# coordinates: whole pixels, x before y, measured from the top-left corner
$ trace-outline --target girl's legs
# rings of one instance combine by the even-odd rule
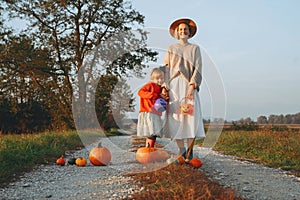
[[[186,153],[186,148],[184,146],[184,140],[182,139],[176,139],[176,142],[179,149],[179,155],[182,155],[185,159]]]

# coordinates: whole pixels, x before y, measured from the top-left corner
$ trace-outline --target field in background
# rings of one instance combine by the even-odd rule
[[[282,130],[278,128],[274,130],[269,128],[261,129],[253,131],[245,131],[241,130],[237,131],[227,130],[223,131],[218,141],[214,147],[214,150],[221,152],[225,154],[237,156],[241,158],[252,160],[254,162],[262,164],[266,166],[274,168],[278,168],[290,171],[295,175],[300,176],[300,130]]]

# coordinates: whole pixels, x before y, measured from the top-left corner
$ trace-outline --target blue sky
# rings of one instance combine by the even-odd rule
[[[272,114],[291,114],[300,112],[300,52],[300,15],[299,11],[300,5],[300,1],[294,0],[194,0],[187,1],[169,0],[160,1],[156,0],[148,1],[132,0],[133,7],[145,16],[145,27],[153,27],[161,29],[168,30],[169,25],[176,19],[186,17],[193,19],[198,24],[198,31],[192,41],[205,49],[217,67],[224,83],[226,98],[226,119],[232,120],[236,120],[241,118],[250,117],[255,120],[258,116],[263,115],[268,116]],[[205,102],[201,107],[206,107]],[[204,113],[204,115],[209,115],[209,113]]]

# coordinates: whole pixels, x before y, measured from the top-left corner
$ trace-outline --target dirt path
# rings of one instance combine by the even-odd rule
[[[130,136],[120,136],[103,139],[102,141],[103,145],[109,148],[112,153],[113,157],[109,166],[101,167],[96,167],[89,164],[85,167],[67,166],[62,167],[54,165],[44,165],[40,166],[33,171],[29,173],[24,174],[19,181],[10,184],[8,188],[0,189],[0,199],[117,199],[128,198],[132,193],[137,192],[141,189],[129,183],[128,177],[123,177],[122,174],[126,173],[132,169],[137,167],[141,167],[135,160],[135,153],[127,151],[131,148]],[[243,197],[249,199],[273,199],[295,200],[300,199],[300,183],[297,177],[290,176],[283,171],[264,167],[253,163],[239,161],[234,157],[222,155],[208,149],[204,149],[199,147],[195,147],[195,153],[204,163],[201,170],[224,186],[228,186],[232,187]],[[70,154],[70,156],[80,156],[87,157],[89,151],[96,143],[84,149]],[[168,150],[176,152],[176,145],[168,140],[162,139],[158,139],[159,142],[165,145]]]
[[[260,200],[260,199],[277,200],[300,200],[300,178],[294,176],[285,171],[266,167],[247,161],[242,161],[236,157],[223,155],[216,152],[198,147],[196,147],[196,152],[198,152],[204,163],[202,169],[208,176],[213,178],[218,181],[221,185],[231,187],[237,191],[238,195],[247,199]]]

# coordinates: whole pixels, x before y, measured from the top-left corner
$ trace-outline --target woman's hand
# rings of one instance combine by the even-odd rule
[[[190,85],[189,85],[186,96],[187,99],[192,100],[194,99],[194,85],[192,84]]]

